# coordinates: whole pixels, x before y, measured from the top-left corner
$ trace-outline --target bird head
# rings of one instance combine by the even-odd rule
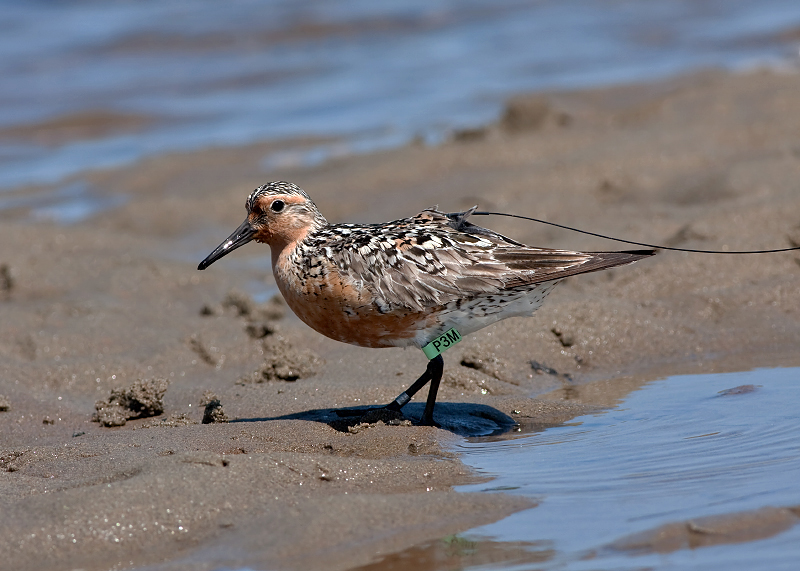
[[[310,229],[327,225],[327,222],[314,203],[302,189],[292,183],[277,181],[256,188],[248,197],[245,204],[247,216],[243,223],[199,264],[198,269],[203,270],[219,259],[236,249],[253,240],[270,245],[274,253],[279,252],[288,246],[295,244],[305,236]]]

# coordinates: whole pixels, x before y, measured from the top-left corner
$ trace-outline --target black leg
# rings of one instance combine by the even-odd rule
[[[428,362],[426,370],[407,390],[402,393],[393,401],[384,407],[380,407],[390,410],[399,412],[405,404],[409,402],[413,396],[429,382],[431,383],[426,404],[421,421],[422,425],[436,425],[433,419],[433,411],[443,371],[444,364],[442,356],[439,355]],[[375,408],[368,409],[342,410],[337,410],[336,414],[341,417],[360,416],[371,410],[380,410]]]
[[[430,381],[431,385],[429,391],[428,398],[421,422],[425,425],[434,425],[432,414],[442,375],[444,365],[442,355],[436,357],[429,361],[426,371],[405,391],[398,396],[393,402],[386,406],[387,409],[398,411],[426,384]]]
[[[435,363],[435,368],[432,372],[430,387],[426,404],[420,424],[432,426],[438,426],[433,419],[433,412],[439,387],[443,372],[443,360],[440,354],[434,359],[430,361],[430,365]]]

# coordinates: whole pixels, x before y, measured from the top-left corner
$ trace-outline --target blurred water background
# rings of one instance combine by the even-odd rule
[[[800,3],[795,0],[551,0],[388,0],[383,2],[298,0],[134,0],[0,0],[0,191],[24,185],[52,185],[84,170],[125,165],[156,154],[215,146],[234,146],[269,140],[286,141],[282,152],[265,157],[264,166],[321,162],[329,157],[401,145],[416,137],[435,144],[456,129],[483,125],[499,117],[504,100],[513,92],[586,87],[646,80],[707,67],[738,69],[756,66],[794,67],[800,42]],[[312,152],[294,153],[291,141],[310,136],[336,139]]]

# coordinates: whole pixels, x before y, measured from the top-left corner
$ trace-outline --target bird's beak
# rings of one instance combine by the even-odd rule
[[[247,218],[228,238],[208,255],[198,266],[198,270],[204,270],[214,262],[241,246],[251,241],[255,234],[255,230]]]

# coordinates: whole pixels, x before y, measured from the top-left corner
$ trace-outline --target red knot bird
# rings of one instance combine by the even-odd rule
[[[252,240],[270,245],[274,278],[289,307],[309,326],[331,339],[364,347],[418,347],[430,358],[425,373],[385,408],[398,412],[427,382],[431,384],[421,423],[432,425],[435,401],[444,366],[441,353],[471,333],[510,316],[531,316],[558,281],[569,276],[625,265],[656,253],[652,250],[589,253],[530,247],[468,221],[475,208],[459,213],[446,213],[430,208],[413,217],[377,224],[330,224],[303,190],[289,182],[272,182],[255,189],[246,200],[247,219],[198,266],[200,270]]]

